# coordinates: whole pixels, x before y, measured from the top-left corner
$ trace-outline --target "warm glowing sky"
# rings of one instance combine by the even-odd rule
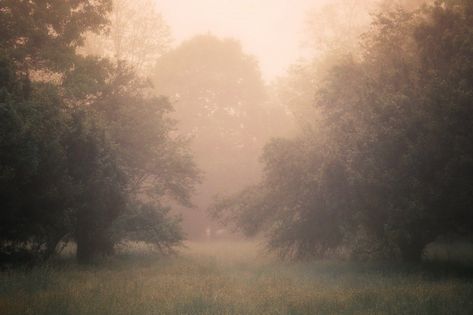
[[[304,38],[305,22],[305,14],[306,10],[316,6],[325,0],[155,0],[167,23],[171,26],[174,38],[178,42],[197,34],[210,32],[219,36],[228,36],[237,38],[241,41],[246,52],[256,55],[260,62],[261,69],[265,78],[269,80],[283,73],[286,67],[305,54],[301,44]]]

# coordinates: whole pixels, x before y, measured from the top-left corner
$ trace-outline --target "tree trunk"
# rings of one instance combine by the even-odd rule
[[[77,242],[76,257],[77,261],[81,264],[86,264],[91,263],[94,259],[96,255],[96,251],[93,240],[90,234],[86,231],[76,232],[76,244]]]
[[[82,264],[88,264],[93,262],[96,258],[101,257],[112,255],[114,252],[114,245],[112,241],[108,236],[105,230],[95,231],[90,231],[90,229],[84,229],[76,232],[76,240],[77,244],[76,257],[78,262]]]
[[[417,240],[412,240],[408,241],[402,242],[399,247],[402,261],[412,263],[419,263],[422,261],[423,253],[424,249],[426,245],[425,243]]]

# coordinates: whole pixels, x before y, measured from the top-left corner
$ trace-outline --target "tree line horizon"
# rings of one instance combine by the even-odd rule
[[[262,80],[257,60],[244,52],[238,41],[200,34],[172,48],[171,31],[150,0],[48,1],[0,0],[0,265],[37,264],[56,256],[70,242],[77,244],[76,259],[83,264],[114,253],[117,245],[129,241],[145,241],[164,253],[174,252],[188,233],[201,234],[203,224],[214,224],[192,208],[206,210],[212,218],[248,237],[263,237],[269,249],[289,259],[321,258],[346,253],[352,259],[376,259],[420,262],[427,244],[443,239],[471,239],[473,226],[473,1],[467,0],[396,2],[373,0],[377,8],[368,19],[365,8],[351,8],[343,1],[325,8],[343,18],[335,26],[323,10],[313,12],[311,38],[316,46],[312,60],[295,63],[285,76],[268,85]],[[347,11],[359,18],[346,21]]]

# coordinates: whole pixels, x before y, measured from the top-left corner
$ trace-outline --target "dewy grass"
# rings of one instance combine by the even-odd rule
[[[473,283],[471,279],[451,276],[434,277],[419,269],[397,268],[386,265],[371,265],[342,262],[312,262],[294,263],[282,262],[267,256],[261,256],[257,244],[246,242],[223,242],[219,243],[189,243],[178,256],[164,257],[150,253],[146,255],[134,249],[109,261],[86,267],[76,265],[72,260],[24,271],[17,270],[0,273],[0,314],[56,314],[60,315],[75,314],[290,314],[473,314]]]

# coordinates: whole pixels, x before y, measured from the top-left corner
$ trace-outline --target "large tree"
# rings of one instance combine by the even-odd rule
[[[43,259],[54,253],[57,244],[69,231],[70,211],[73,201],[74,185],[67,173],[67,159],[64,151],[63,140],[67,127],[63,104],[56,88],[45,83],[31,87],[31,83],[25,79],[19,80],[10,59],[3,57],[0,62],[0,178],[1,221],[0,230],[0,261]]]
[[[83,84],[88,88],[73,91],[75,97],[88,100],[91,113],[105,126],[107,135],[112,142],[120,173],[127,180],[123,188],[126,193],[126,205],[122,205],[123,211],[113,218],[118,219],[116,225],[111,224],[116,220],[108,220],[108,229],[101,229],[111,246],[118,240],[127,239],[149,241],[162,250],[169,250],[183,238],[176,217],[168,217],[169,205],[165,200],[173,200],[180,204],[187,206],[191,206],[190,195],[198,178],[198,173],[188,148],[188,142],[176,133],[174,120],[168,116],[172,108],[166,98],[152,96],[151,88],[148,84],[122,65],[116,65],[105,63],[96,76],[104,79]],[[66,78],[65,84],[77,87],[78,82],[84,82],[83,73],[90,74],[99,69],[93,59],[89,59],[76,67]],[[87,228],[95,218],[93,214],[84,222],[82,232],[90,234]],[[95,246],[97,238],[88,239],[91,243],[84,246]],[[106,197],[98,195],[97,202],[103,202]],[[89,164],[91,158],[86,155],[83,160]],[[113,182],[119,182],[118,178]]]
[[[3,258],[8,259],[21,255],[26,259],[43,259],[55,252],[57,244],[71,229],[73,218],[72,210],[76,196],[77,186],[70,177],[67,170],[67,156],[65,142],[70,117],[60,84],[61,76],[73,66],[76,59],[75,48],[84,41],[83,33],[87,31],[98,32],[105,26],[106,20],[103,16],[110,7],[110,1],[97,1],[93,3],[86,1],[4,1],[0,2],[0,21],[1,37],[0,44],[2,63],[1,71],[2,109],[2,154],[0,163],[2,172],[2,192],[6,193],[2,201],[2,229],[1,244]]]
[[[142,240],[151,242],[163,250],[168,250],[182,239],[177,218],[169,216],[169,209],[162,201],[170,197],[187,204],[197,173],[184,141],[174,135],[174,122],[167,117],[172,108],[166,99],[152,96],[149,86],[123,63],[115,63],[95,57],[84,57],[76,52],[88,31],[100,32],[107,23],[106,14],[111,8],[110,1],[2,1],[0,11],[1,32],[0,89],[1,127],[0,182],[2,186],[2,222],[0,228],[0,251],[3,259],[16,259],[21,256],[29,260],[45,259],[55,252],[60,241],[76,240],[77,246],[77,258],[85,263],[100,255],[111,253],[115,244],[124,239]]]
[[[204,231],[204,224],[210,224],[203,211],[209,206],[215,194],[221,194],[231,191],[235,191],[257,179],[260,172],[257,158],[264,143],[270,134],[269,129],[273,109],[266,104],[265,88],[255,59],[244,52],[237,41],[230,39],[220,39],[211,35],[201,35],[186,41],[159,59],[152,77],[157,93],[170,96],[176,111],[173,115],[179,122],[179,134],[192,138],[192,147],[198,165],[204,174],[204,181],[198,188],[196,195],[196,204],[200,211],[186,214],[187,230],[194,236],[201,236]]]
[[[310,119],[300,120],[302,128],[301,135],[294,139],[275,142],[267,147],[264,159],[266,167],[264,182],[240,195],[221,201],[216,208],[216,213],[237,223],[237,227],[250,231],[266,230],[269,234],[269,246],[291,256],[314,255],[320,256],[340,246],[350,245],[356,254],[396,256],[407,261],[419,261],[426,245],[441,236],[469,235],[472,227],[472,186],[469,180],[473,170],[473,135],[469,127],[473,120],[472,100],[473,90],[471,58],[473,54],[472,37],[472,4],[468,1],[446,1],[437,3],[419,11],[409,12],[399,9],[386,12],[377,16],[370,32],[365,35],[362,57],[343,57],[320,77],[314,89]]]

